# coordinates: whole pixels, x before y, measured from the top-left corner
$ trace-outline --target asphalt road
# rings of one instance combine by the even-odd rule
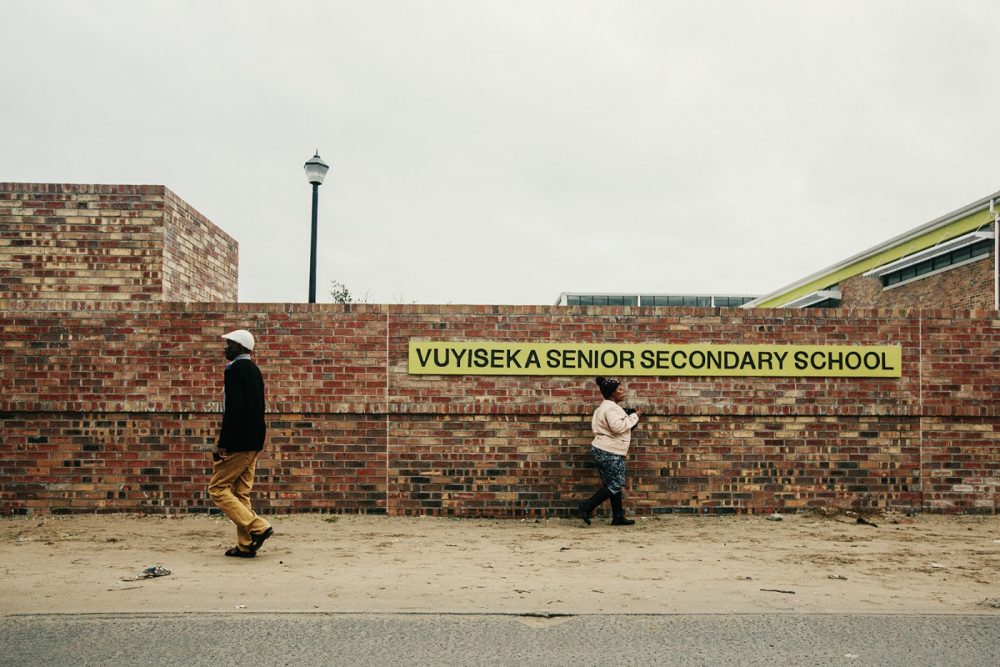
[[[0,665],[96,665],[522,665],[867,665],[916,667],[922,665],[997,665],[1000,654],[1000,614],[956,615],[727,614],[685,615],[584,615],[553,618],[489,614],[401,614],[249,613],[215,614],[165,614],[15,615],[0,618]]]

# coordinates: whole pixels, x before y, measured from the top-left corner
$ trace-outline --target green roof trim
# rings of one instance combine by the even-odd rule
[[[836,270],[786,292],[782,292],[755,305],[760,308],[774,308],[815,291],[826,288],[839,282],[914,253],[933,247],[938,244],[993,223],[989,210],[981,210],[977,212],[897,245],[889,247],[882,251]]]

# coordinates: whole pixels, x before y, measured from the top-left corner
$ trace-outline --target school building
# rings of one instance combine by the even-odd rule
[[[0,183],[0,513],[143,512],[208,512],[212,505],[205,488],[221,410],[223,332],[246,327],[259,338],[255,354],[268,386],[269,440],[257,473],[258,504],[263,512],[352,512],[522,518],[565,516],[599,483],[589,455],[591,413],[598,402],[595,374],[621,377],[644,416],[630,448],[625,507],[639,516],[673,512],[708,513],[792,511],[821,507],[995,513],[1000,499],[1000,397],[994,224],[997,193],[740,307],[633,305],[470,306],[236,303],[238,242],[163,186]]]
[[[1000,191],[910,230],[828,267],[747,303],[745,308],[821,308],[854,309],[876,308],[998,310],[998,282],[996,222],[1000,214]]]

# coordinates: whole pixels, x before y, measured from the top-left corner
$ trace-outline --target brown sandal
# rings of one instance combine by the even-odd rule
[[[254,558],[257,554],[253,551],[245,551],[236,546],[234,546],[226,551],[224,555],[229,557],[250,558]]]
[[[269,527],[260,533],[255,534],[251,533],[251,539],[252,541],[251,550],[254,554],[259,550],[266,540],[272,536],[274,532],[272,527]]]

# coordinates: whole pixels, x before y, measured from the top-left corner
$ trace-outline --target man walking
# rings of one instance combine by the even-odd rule
[[[232,557],[253,558],[266,540],[274,534],[269,523],[252,510],[249,495],[253,485],[256,462],[264,443],[266,431],[264,413],[265,409],[264,384],[261,373],[250,357],[255,343],[251,332],[237,329],[221,337],[226,340],[225,356],[228,361],[224,375],[224,403],[222,423],[216,451],[213,455],[214,467],[208,490],[214,504],[237,526],[237,545],[226,551],[224,555]]]

